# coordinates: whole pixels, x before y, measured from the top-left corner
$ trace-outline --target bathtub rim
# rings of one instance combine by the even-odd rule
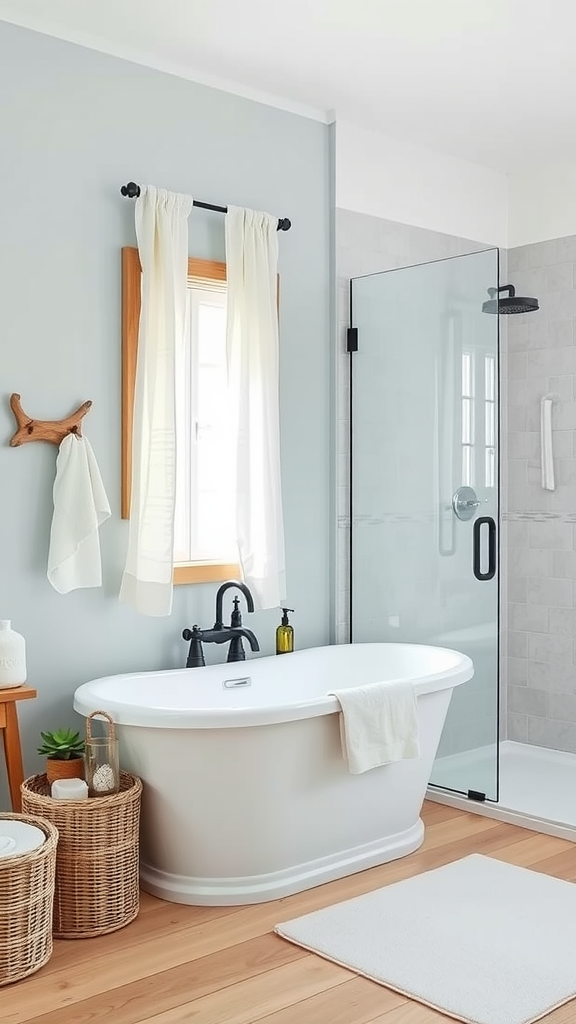
[[[252,727],[294,721],[338,713],[341,708],[336,697],[327,694],[285,703],[242,708],[226,706],[206,708],[162,708],[136,704],[91,694],[90,688],[109,680],[126,681],[152,676],[162,679],[177,672],[209,672],[218,677],[223,669],[237,671],[221,663],[200,669],[172,669],[125,673],[100,677],[80,685],[75,691],[73,705],[75,711],[86,717],[105,703],[105,710],[112,715],[116,724],[144,728],[191,730]],[[444,652],[457,657],[456,663],[440,672],[425,674],[412,679],[417,696],[457,686],[473,678],[474,670],[472,661],[467,655],[453,649],[427,644],[394,644],[384,642],[343,646],[359,646],[406,647]],[[341,645],[321,645],[306,650],[313,651],[329,649]],[[261,664],[270,659],[275,661],[275,655],[252,660]],[[247,675],[251,660],[241,663]],[[306,654],[305,649],[294,654]]]

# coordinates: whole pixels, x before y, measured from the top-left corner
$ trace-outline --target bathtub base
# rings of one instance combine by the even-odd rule
[[[270,873],[245,877],[212,878],[190,877],[163,872],[144,863],[140,864],[140,883],[144,890],[164,900],[180,904],[210,906],[226,906],[252,904],[275,900],[372,867],[406,856],[419,848],[424,840],[424,825],[419,817],[415,824],[405,831],[326,857],[300,864],[292,868]]]

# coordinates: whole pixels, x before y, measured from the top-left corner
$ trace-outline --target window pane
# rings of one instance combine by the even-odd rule
[[[491,355],[487,355],[485,358],[485,396],[487,400],[495,401],[495,358]]]
[[[216,305],[204,301],[199,303],[198,312],[198,346],[199,362],[203,365],[221,366],[225,359],[226,335],[226,306]]]
[[[472,396],[472,379],[471,358],[471,354],[463,351],[462,356],[462,396]]]
[[[228,500],[223,500],[222,489],[213,491],[205,490],[199,492],[197,496],[198,520],[198,549],[192,556],[197,559],[235,560],[237,556],[236,546],[232,539],[234,535],[234,505]]]
[[[472,448],[468,445],[464,445],[462,448],[462,484],[470,487],[472,483]]]
[[[495,442],[495,403],[491,401],[487,401],[485,404],[485,442],[486,446],[494,446]]]
[[[486,451],[485,476],[485,483],[486,487],[495,487],[495,448],[487,448]]]
[[[462,444],[472,444],[472,401],[468,398],[463,398],[462,403]]]

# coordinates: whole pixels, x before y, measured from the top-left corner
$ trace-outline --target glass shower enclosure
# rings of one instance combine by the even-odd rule
[[[352,338],[350,396],[351,507],[350,610],[351,640],[423,643],[457,649],[473,658],[474,679],[454,690],[430,783],[481,800],[498,800],[499,685],[498,680],[498,540],[499,482],[498,449],[498,391],[499,317],[481,310],[489,288],[498,286],[498,249],[489,250],[351,280],[351,310]]]

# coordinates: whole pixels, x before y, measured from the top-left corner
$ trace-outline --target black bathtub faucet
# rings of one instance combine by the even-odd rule
[[[223,598],[225,593],[228,589],[233,588],[240,590],[243,594],[246,600],[248,612],[250,613],[254,612],[254,603],[252,595],[248,587],[243,582],[235,580],[230,580],[225,582],[219,587],[216,597],[216,617],[214,629],[221,629],[223,624],[222,619],[222,612]]]
[[[222,608],[224,593],[231,588],[236,588],[244,594],[249,612],[254,612],[254,602],[250,591],[246,585],[240,581],[230,580],[223,583],[218,590],[216,597],[216,619],[214,625],[211,629],[201,629],[195,624],[192,629],[183,629],[182,638],[190,642],[190,646],[186,663],[187,668],[205,666],[205,661],[202,643],[215,643],[219,644],[231,641],[226,662],[245,660],[245,653],[242,642],[242,638],[248,640],[252,651],[260,651],[257,638],[252,631],[242,626],[242,618],[239,608],[239,598],[234,598],[234,609],[232,613],[230,626],[224,626],[222,620]]]

